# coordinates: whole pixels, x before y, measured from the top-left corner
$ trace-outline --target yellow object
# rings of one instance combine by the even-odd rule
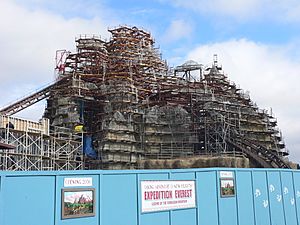
[[[83,130],[83,125],[79,125],[75,126],[75,132],[82,132]]]

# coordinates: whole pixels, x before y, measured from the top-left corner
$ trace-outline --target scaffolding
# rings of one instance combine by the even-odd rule
[[[48,119],[44,119],[39,123],[27,120],[5,116],[0,116],[0,143],[4,143],[13,147],[9,148],[0,147],[0,170],[18,170],[22,171],[33,170],[75,170],[82,169],[84,160],[82,157],[82,144],[81,137],[70,136],[70,132],[61,128],[57,128],[49,130],[49,123]]]
[[[277,121],[272,114],[258,108],[247,93],[242,90],[225,75],[215,56],[212,65],[206,67],[194,61],[189,61],[171,70],[163,59],[150,33],[136,27],[122,26],[108,30],[111,34],[111,39],[107,42],[96,36],[83,35],[75,39],[77,51],[73,53],[63,50],[57,52],[56,70],[58,75],[56,83],[46,90],[47,102],[45,117],[49,119],[50,126],[66,128],[66,134],[72,135],[77,126],[83,126],[82,140],[87,135],[92,136],[92,142],[90,147],[95,154],[92,158],[79,151],[81,145],[75,145],[67,152],[63,154],[65,148],[54,144],[59,142],[51,139],[56,135],[33,139],[31,143],[42,142],[51,145],[44,151],[55,155],[54,159],[64,159],[64,155],[68,155],[67,159],[60,164],[45,159],[37,160],[37,164],[45,161],[45,167],[53,168],[122,169],[144,168],[140,162],[155,160],[167,160],[186,159],[216,156],[249,159],[250,163],[243,166],[264,167],[275,167],[290,168],[286,157],[288,154],[281,133],[277,127]],[[77,164],[77,157],[84,159],[84,163]],[[31,164],[27,168],[42,168]],[[21,164],[26,164],[22,158]],[[7,135],[6,140],[12,137]],[[69,141],[68,146],[73,146]]]

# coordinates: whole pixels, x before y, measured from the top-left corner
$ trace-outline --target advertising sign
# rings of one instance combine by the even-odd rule
[[[230,197],[235,196],[235,190],[234,179],[228,178],[221,178],[220,181],[220,185],[221,197]]]
[[[70,178],[70,177],[68,178],[64,178],[64,187],[75,187],[86,186],[90,186],[94,185],[92,183],[92,177],[75,178]]]
[[[95,216],[95,189],[93,188],[74,188],[72,189],[62,189],[62,219],[83,217],[94,216]]]
[[[232,171],[220,171],[220,178],[233,178],[234,174]]]
[[[168,210],[179,209],[192,208],[196,207],[196,200],[195,181],[191,180],[185,180],[187,181],[179,180],[171,180],[173,181],[167,180],[169,181],[141,181],[141,198],[142,212],[151,212]]]

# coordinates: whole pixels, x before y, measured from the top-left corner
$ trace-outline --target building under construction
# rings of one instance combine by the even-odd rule
[[[262,167],[289,168],[293,166],[287,159],[288,153],[285,148],[281,133],[277,127],[277,119],[265,110],[259,109],[246,92],[241,89],[224,74],[215,57],[211,66],[205,67],[193,61],[189,61],[173,69],[163,60],[159,51],[154,45],[154,41],[150,33],[135,27],[124,26],[108,30],[111,34],[111,39],[107,42],[96,36],[81,36],[76,39],[77,52],[57,51],[56,58],[57,80],[49,86],[1,110],[2,117],[1,126],[1,142],[6,144],[0,151],[0,169],[25,170],[80,169],[182,168],[223,166],[230,167]],[[11,115],[47,97],[47,106],[42,120],[43,126],[33,130],[15,127],[18,123]]]

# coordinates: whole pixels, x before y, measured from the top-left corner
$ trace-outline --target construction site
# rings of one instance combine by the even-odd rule
[[[277,126],[277,120],[272,113],[258,107],[250,98],[249,93],[244,91],[226,76],[218,62],[217,56],[212,57],[213,61],[208,67],[194,61],[190,61],[171,69],[162,57],[159,50],[155,47],[154,40],[150,33],[136,27],[122,26],[108,30],[111,34],[110,40],[106,41],[97,36],[79,36],[76,40],[76,53],[63,50],[56,51],[56,68],[57,78],[52,84],[0,110],[0,170],[69,170],[92,169],[150,169],[173,168],[227,167],[260,168],[295,168],[295,164],[288,160],[288,152],[285,147],[281,132]],[[47,105],[42,119],[37,122],[16,118],[14,114],[44,99],[47,99]]]

